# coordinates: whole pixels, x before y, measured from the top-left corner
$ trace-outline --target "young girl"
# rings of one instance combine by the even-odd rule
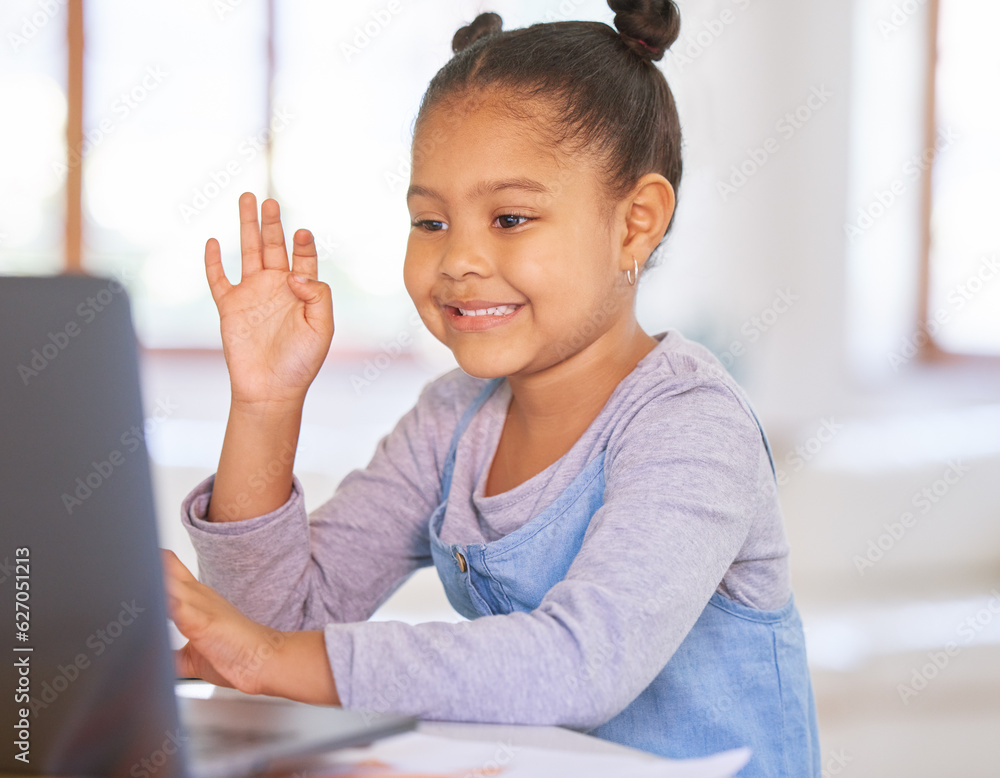
[[[672,331],[650,337],[633,315],[636,284],[671,223],[681,171],[680,129],[672,94],[655,64],[679,33],[678,10],[669,0],[610,1],[618,31],[601,23],[565,22],[501,32],[499,16],[485,13],[455,35],[455,55],[431,81],[415,124],[408,204],[412,222],[404,264],[405,285],[425,325],[454,352],[459,368],[428,384],[364,469],[349,473],[330,500],[307,517],[292,466],[304,398],[328,351],[333,331],[330,288],[317,280],[316,248],[307,230],[295,232],[290,271],[277,203],[264,201],[259,228],[254,196],[240,197],[242,280],[228,283],[215,239],[206,245],[206,273],[218,308],[232,387],[231,411],[218,470],[184,501],[183,518],[197,549],[203,584],[167,555],[172,618],[190,641],[178,654],[178,672],[245,690],[323,704],[413,714],[429,719],[562,725],[669,757],[694,757],[745,745],[754,749],[745,776],[818,776],[819,744],[801,626],[791,593],[785,539],[768,443],[741,389],[707,350]],[[411,624],[366,621],[415,569],[435,564],[450,601],[468,622]]]

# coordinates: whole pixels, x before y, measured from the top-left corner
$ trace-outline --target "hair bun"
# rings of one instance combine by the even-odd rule
[[[488,35],[502,32],[502,19],[498,14],[491,12],[479,14],[470,24],[459,29],[455,34],[452,41],[453,52],[457,53],[467,48],[480,39]]]
[[[646,59],[658,61],[678,37],[680,30],[680,15],[679,10],[673,0],[609,0],[608,4],[615,13],[614,24],[620,36],[633,52]]]

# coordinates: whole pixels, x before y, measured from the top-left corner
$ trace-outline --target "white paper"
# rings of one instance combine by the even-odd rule
[[[335,776],[339,778],[392,778],[398,776],[429,778],[552,778],[560,776],[579,778],[730,778],[748,762],[750,749],[739,749],[695,760],[669,760],[648,755],[577,753],[570,751],[516,745],[509,741],[468,741],[414,732],[389,738],[362,749],[346,749],[324,758],[323,763],[298,776]]]

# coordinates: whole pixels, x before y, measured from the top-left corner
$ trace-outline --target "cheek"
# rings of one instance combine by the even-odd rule
[[[537,303],[551,296],[552,282],[552,262],[546,261],[548,256],[546,252],[535,250],[526,255],[507,260],[502,263],[502,273],[505,283],[533,303]]]
[[[559,341],[575,341],[581,338],[589,338],[605,330],[621,312],[614,278],[602,257],[581,252],[553,273],[544,284],[544,298],[539,310],[543,325],[549,333],[549,337]]]
[[[530,300],[533,305],[533,314],[539,323],[559,329],[579,318],[581,310],[587,309],[604,296],[607,286],[606,273],[599,273],[593,245],[577,243],[573,233],[560,232],[532,242],[531,248],[523,247],[505,258],[503,274],[508,284]]]
[[[422,261],[421,253],[412,238],[408,240],[404,259],[403,274],[404,285],[409,295],[418,308],[425,303],[429,289],[428,274],[426,267],[426,262]]]

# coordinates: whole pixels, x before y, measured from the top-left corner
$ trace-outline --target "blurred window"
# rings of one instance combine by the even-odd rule
[[[339,350],[375,350],[391,342],[407,345],[418,329],[402,280],[402,264],[409,223],[404,197],[409,175],[409,143],[413,120],[427,82],[450,55],[452,33],[479,11],[474,0],[436,5],[433,15],[405,0],[279,3],[274,0],[173,0],[168,3],[138,3],[127,0],[87,0],[79,18],[67,13],[67,0],[6,0],[1,4],[0,99],[9,110],[0,126],[0,273],[59,273],[79,257],[83,271],[123,278],[133,299],[138,334],[145,347],[220,347],[217,315],[204,278],[203,251],[207,237],[219,238],[227,275],[239,280],[238,195],[244,191],[279,198],[287,240],[298,226],[310,228],[318,240],[321,278],[333,286]],[[608,11],[599,0],[575,0],[564,8],[542,8],[527,0],[498,0],[494,5],[508,28]],[[67,28],[83,35],[82,141],[67,151],[67,71],[79,66],[67,62]],[[70,212],[82,214],[82,237],[66,238],[67,197]],[[67,194],[67,170],[82,172],[80,198]]]
[[[5,114],[0,124],[0,273],[48,273],[61,271],[64,256],[66,151],[65,129],[67,106],[66,81],[66,8],[60,3],[43,4],[33,0],[5,0],[0,5],[0,100]]]
[[[1000,51],[992,38],[1000,25],[1000,4],[993,0],[940,0],[937,43],[937,62],[934,82],[936,135],[932,177],[927,306],[925,316],[937,346],[946,352],[1000,356],[1000,186]]]

